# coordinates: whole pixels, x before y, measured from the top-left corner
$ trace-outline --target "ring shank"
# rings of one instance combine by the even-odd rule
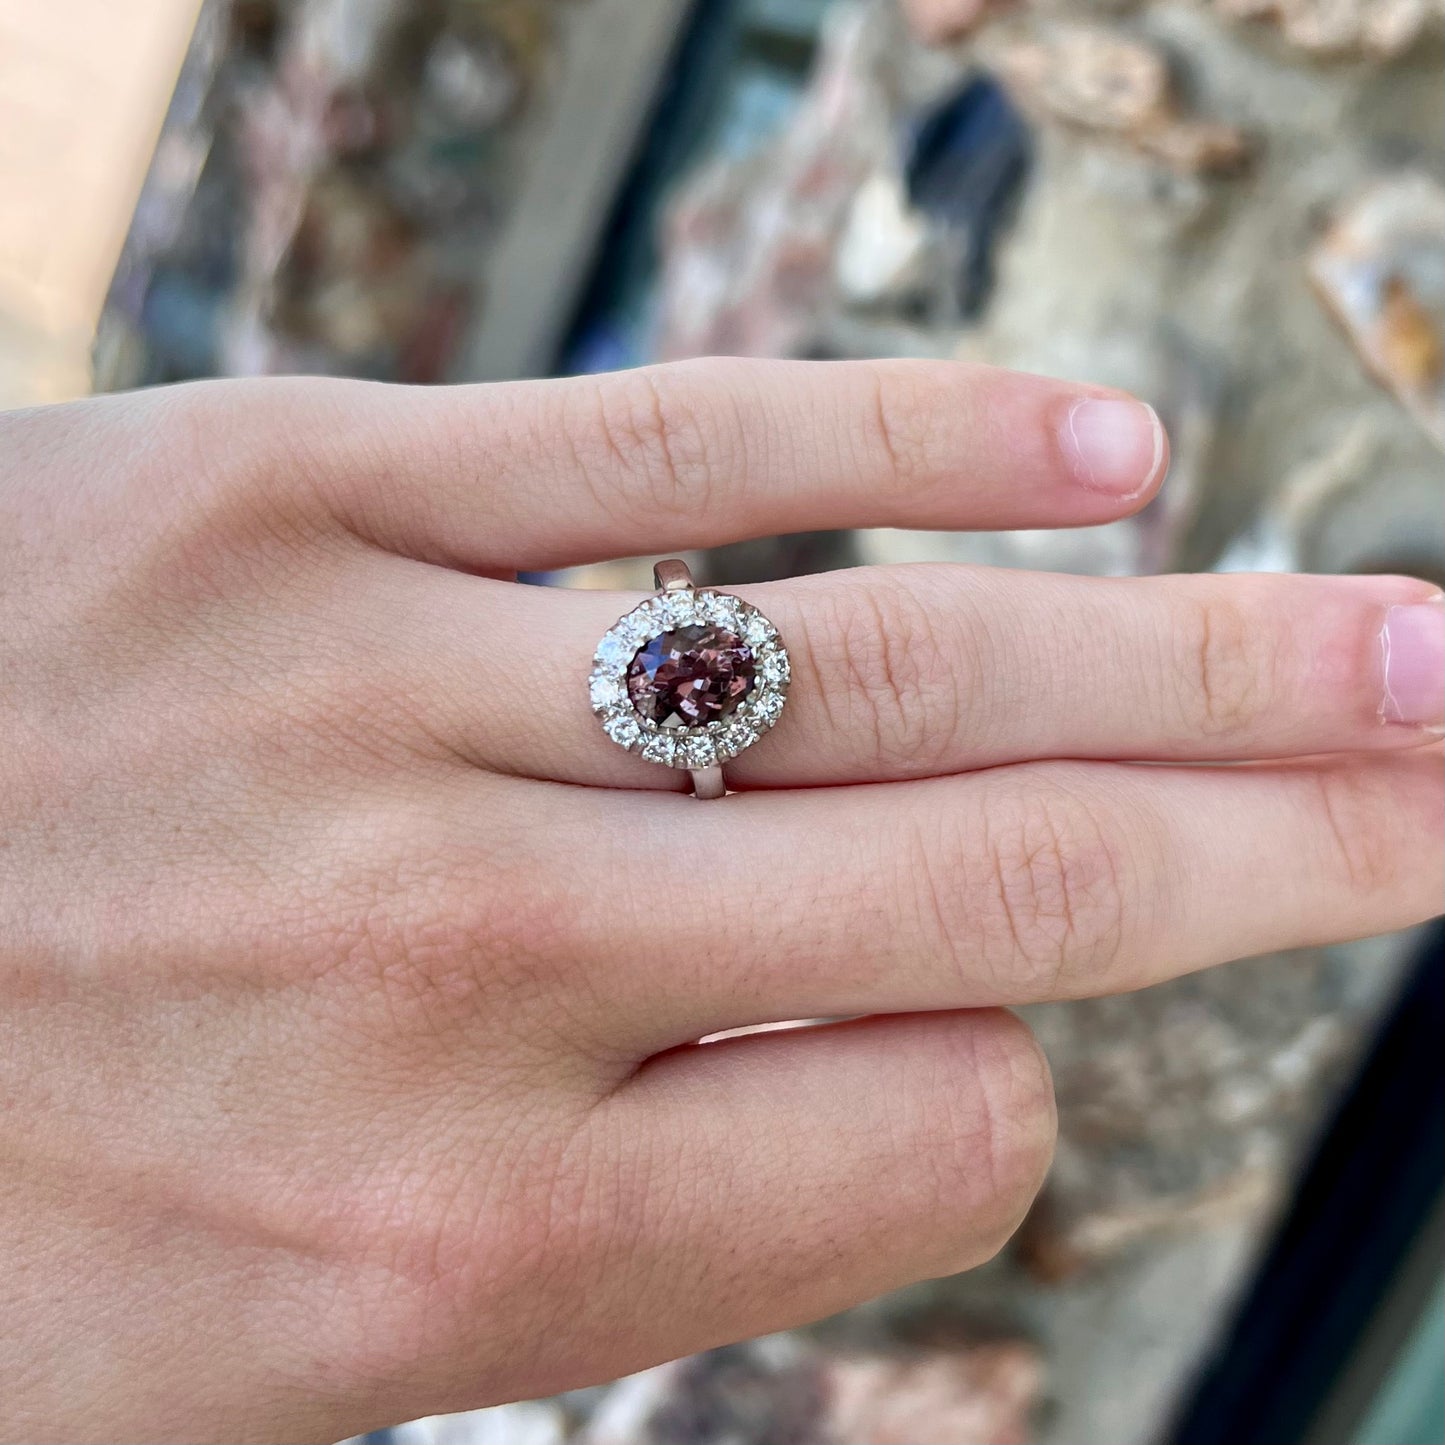
[[[654,569],[654,585],[661,592],[690,590],[695,586],[688,565],[680,559],[668,559],[657,563]]]
[[[725,796],[727,789],[721,764],[703,769],[690,770],[693,787],[694,796],[700,799],[715,799]]]

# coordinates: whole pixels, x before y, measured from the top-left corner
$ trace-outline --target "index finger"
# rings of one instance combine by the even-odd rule
[[[311,389],[326,417],[327,439],[307,452],[323,462],[316,480],[347,524],[390,551],[480,570],[538,569],[627,555],[696,548],[802,530],[883,526],[948,529],[1078,526],[1106,522],[1139,509],[1155,491],[1168,463],[1164,430],[1151,407],[1119,393],[961,362],[912,360],[808,362],[716,358],[594,376],[425,390],[321,381],[292,384]]]

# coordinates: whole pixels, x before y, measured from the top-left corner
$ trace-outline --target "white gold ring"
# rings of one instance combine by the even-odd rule
[[[624,615],[604,634],[595,653],[589,681],[591,705],[611,741],[647,760],[690,772],[696,797],[719,798],[727,792],[722,765],[758,740],[781,717],[790,678],[789,657],[776,628],[758,609],[729,593],[695,588],[688,566],[678,559],[659,562],[653,574],[658,593]]]

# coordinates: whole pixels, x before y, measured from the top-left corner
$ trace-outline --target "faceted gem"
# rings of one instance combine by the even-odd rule
[[[642,729],[636,719],[630,716],[622,716],[609,719],[602,725],[610,738],[624,748],[630,748],[642,739]]]
[[[754,659],[751,647],[735,634],[717,625],[688,625],[659,634],[637,650],[627,670],[628,694],[636,712],[663,728],[683,728],[700,726],[731,715],[752,688],[754,680]]]

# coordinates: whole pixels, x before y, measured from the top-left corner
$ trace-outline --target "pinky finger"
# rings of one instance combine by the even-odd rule
[[[1047,1064],[1022,1022],[1000,1010],[871,1017],[843,1024],[749,1035],[678,1050],[654,1059],[612,1104],[645,1111],[630,1136],[651,1138],[660,1178],[639,1177],[633,1236],[650,1255],[640,1276],[656,1282],[656,1297],[639,1304],[636,1318],[652,1320],[658,1356],[669,1356],[809,1321],[906,1283],[974,1267],[994,1254],[1019,1224],[1041,1182],[1053,1149],[1055,1114]]]

